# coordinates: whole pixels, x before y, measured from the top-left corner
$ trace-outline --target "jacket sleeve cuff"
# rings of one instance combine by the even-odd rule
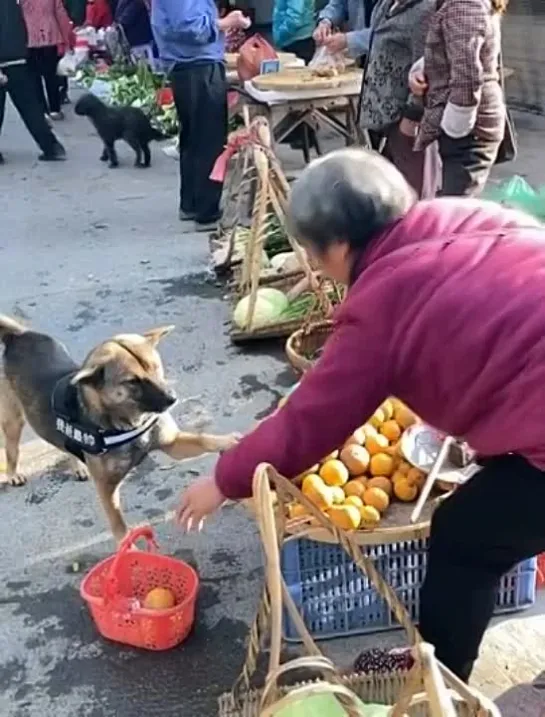
[[[214,476],[217,487],[225,498],[232,500],[239,500],[251,497],[252,493],[252,484],[253,476],[249,476],[248,480],[241,480],[241,476],[235,472],[236,468],[236,461],[231,451],[225,451],[219,458],[216,464]]]
[[[371,30],[367,28],[357,31],[346,32],[347,52],[350,58],[356,59],[364,55],[369,51]]]
[[[441,128],[447,135],[453,139],[459,139],[465,137],[471,133],[475,126],[477,118],[477,106],[464,107],[448,102],[443,113],[441,124]]]

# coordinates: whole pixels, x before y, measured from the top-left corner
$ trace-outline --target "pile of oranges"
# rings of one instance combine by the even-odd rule
[[[325,457],[320,464],[313,466],[298,478],[298,482],[304,495],[329,516],[334,525],[346,530],[369,529],[377,526],[393,500],[411,502],[417,499],[425,478],[424,474],[403,460],[399,445],[403,432],[418,420],[416,415],[401,402],[393,397],[383,403],[363,426],[355,431],[340,449]],[[297,502],[288,506],[289,518],[301,518],[307,515],[305,507]]]

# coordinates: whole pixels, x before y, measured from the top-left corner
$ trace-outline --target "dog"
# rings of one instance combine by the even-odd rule
[[[210,452],[222,452],[237,443],[237,436],[183,433],[169,412],[176,399],[165,379],[163,365],[156,346],[174,327],[160,327],[143,334],[119,334],[100,344],[90,352],[81,366],[76,363],[62,344],[48,335],[29,330],[13,319],[0,314],[0,341],[4,343],[3,372],[0,376],[0,426],[4,435],[8,482],[14,486],[24,485],[26,479],[18,473],[19,447],[25,419],[42,439],[69,455],[78,479],[91,477],[115,539],[121,542],[127,531],[119,500],[120,486],[130,470],[139,464],[151,451],[159,450],[176,460],[182,460]]]
[[[140,108],[132,107],[116,107],[108,106],[92,93],[86,93],[77,100],[74,109],[75,113],[80,116],[87,116],[94,126],[104,145],[100,160],[109,163],[110,169],[120,166],[115,148],[115,142],[122,139],[129,144],[136,154],[135,167],[147,168],[151,167],[151,155],[149,147],[149,143],[154,140],[158,141],[166,138],[152,126],[149,119]]]

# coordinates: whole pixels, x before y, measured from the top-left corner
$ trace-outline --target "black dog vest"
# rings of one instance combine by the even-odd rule
[[[150,430],[159,421],[159,415],[153,415],[141,425],[133,429],[127,430],[105,430],[87,421],[82,417],[77,392],[77,387],[70,383],[76,373],[72,373],[62,378],[55,386],[52,396],[52,407],[55,418],[55,429],[63,438],[66,451],[85,463],[85,454],[98,456],[130,443],[136,440]]]

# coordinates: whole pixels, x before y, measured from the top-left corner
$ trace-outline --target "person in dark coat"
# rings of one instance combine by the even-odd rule
[[[115,22],[122,27],[128,43],[131,49],[147,46],[151,46],[153,38],[151,28],[149,12],[143,0],[118,0],[115,13]]]
[[[3,0],[0,4],[0,72],[2,76],[2,84],[0,84],[0,132],[3,124],[5,114],[6,98],[7,93],[33,138],[43,152],[38,159],[44,161],[52,161],[65,159],[66,155],[65,149],[56,137],[46,120],[41,102],[36,89],[36,84],[27,65],[27,31],[21,8],[18,0]],[[0,164],[4,158],[0,153]]]

